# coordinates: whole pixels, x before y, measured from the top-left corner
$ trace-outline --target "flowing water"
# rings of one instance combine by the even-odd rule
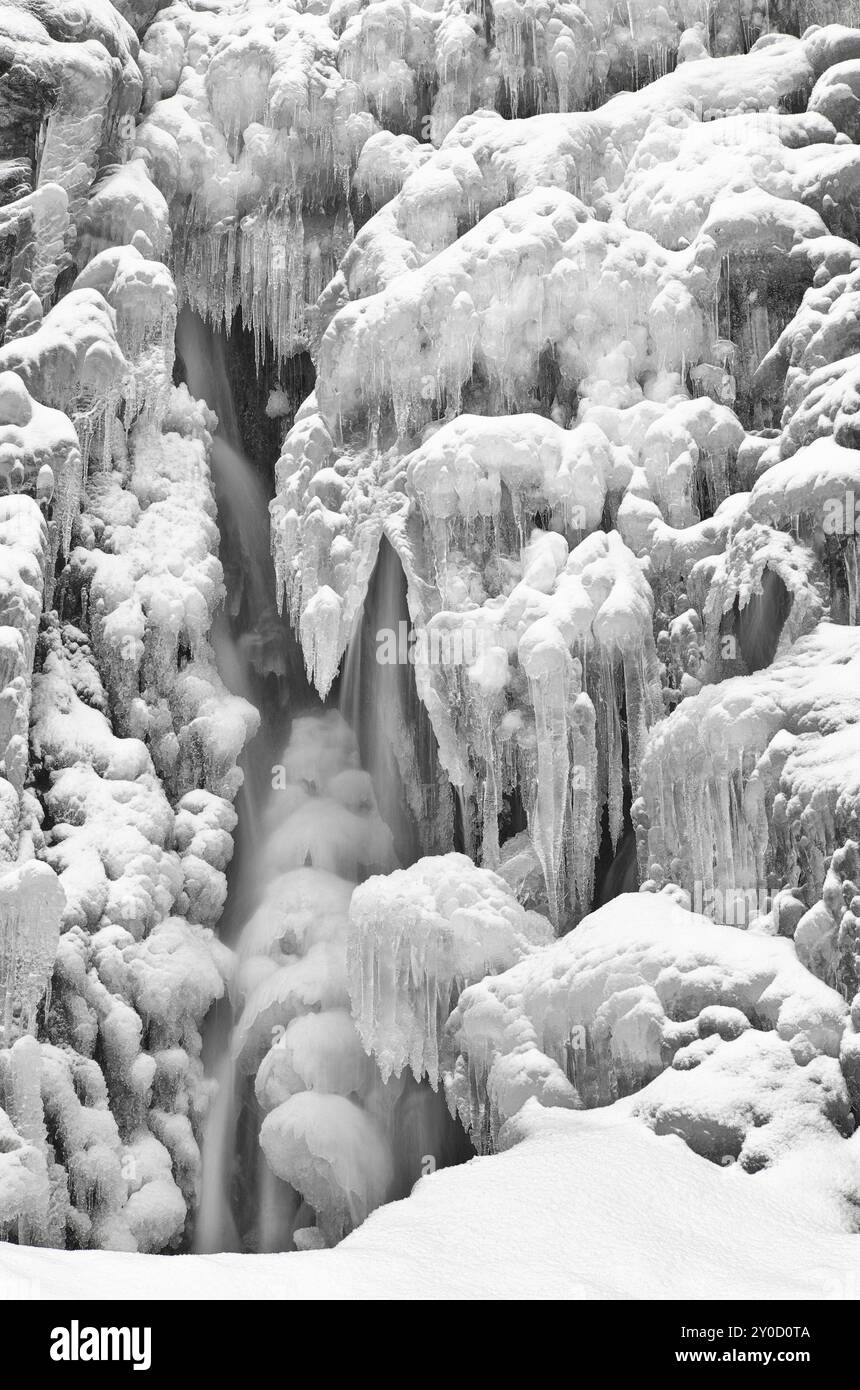
[[[451,794],[438,772],[435,742],[415,687],[407,646],[401,642],[401,662],[379,662],[380,635],[390,630],[402,636],[408,628],[403,573],[392,548],[383,541],[376,571],[327,709],[308,690],[288,625],[277,613],[269,541],[268,505],[274,460],[248,459],[230,380],[230,341],[185,309],[179,319],[177,350],[190,391],[206,400],[219,419],[211,457],[227,598],[214,635],[222,680],[261,709],[261,729],[243,756],[245,783],[238,802],[239,821],[228,901],[219,930],[241,962],[228,1006],[215,1010],[207,1028],[204,1057],[217,1089],[204,1132],[202,1193],[193,1240],[196,1252],[286,1250],[321,1243],[312,1208],[270,1168],[259,1142],[266,1111],[258,1096],[261,1054],[279,1064],[276,1048],[287,1030],[266,1011],[256,1037],[254,979],[294,962],[316,960],[314,905],[341,885],[347,902],[352,883],[452,847]],[[352,1136],[344,1130],[341,1159],[347,1188],[368,1186],[384,1201],[406,1196],[424,1172],[471,1156],[466,1136],[449,1115],[443,1098],[409,1076],[383,1083],[370,1062],[362,1085],[350,1099],[383,1138],[379,1153],[355,1152]],[[346,911],[337,920],[336,949],[346,955]],[[358,1196],[348,1213],[347,1228],[367,1214]],[[341,1029],[351,1029],[342,1007],[330,1010]],[[335,1076],[336,1101],[351,1083]],[[308,1019],[299,1008],[291,1023]]]

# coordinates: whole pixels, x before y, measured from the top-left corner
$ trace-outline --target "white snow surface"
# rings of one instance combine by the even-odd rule
[[[546,1112],[533,1105],[521,1123],[522,1139],[508,1151],[423,1178],[409,1199],[381,1208],[335,1249],[283,1255],[158,1257],[97,1252],[75,1253],[0,1245],[0,1295],[24,1298],[245,1299],[624,1299],[629,1298],[854,1299],[860,1286],[860,1250],[856,1238],[839,1232],[805,1200],[798,1184],[769,1185],[764,1179],[717,1167],[694,1155],[679,1139],[657,1137],[613,1109],[585,1112]]]

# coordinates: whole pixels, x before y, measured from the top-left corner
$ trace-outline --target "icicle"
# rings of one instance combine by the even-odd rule
[[[7,871],[0,879],[0,991],[5,1042],[10,1045],[14,1020],[22,1031],[35,1029],[37,1007],[49,985],[60,934],[60,916],[66,899],[53,870],[40,862],[30,861]]]
[[[602,718],[600,748],[604,758],[609,831],[612,845],[616,846],[620,839],[623,827],[623,791],[624,787],[622,738],[616,686],[616,665],[614,654],[601,651],[599,658],[599,706]]]
[[[845,542],[843,553],[848,591],[848,623],[853,626],[857,625],[858,619],[858,600],[860,600],[860,548],[857,536],[853,535]]]
[[[25,1165],[34,1180],[23,1211],[18,1216],[16,1236],[19,1244],[49,1246],[52,1234],[50,1205],[51,1197],[47,1157],[48,1146],[41,1092],[42,1072],[40,1048],[34,1037],[25,1035],[12,1044],[6,1067],[0,1069],[0,1082],[5,1078],[5,1087],[0,1092],[0,1097],[14,1124],[16,1132],[28,1147]]]
[[[341,636],[342,599],[328,586],[322,585],[308,602],[302,615],[300,633],[308,677],[320,692],[321,697],[325,698],[337,672],[343,647]]]
[[[570,904],[575,916],[583,915],[590,907],[593,892],[594,864],[598,849],[599,814],[597,782],[597,765],[596,716],[593,704],[587,693],[581,692],[574,700],[571,717],[572,776],[571,781],[571,817],[569,841],[569,855],[571,862],[569,870]]]
[[[443,1028],[454,1004],[466,985],[507,968],[549,939],[546,920],[523,910],[503,880],[460,854],[423,858],[408,869],[369,879],[355,890],[350,905],[349,980],[354,1022],[365,1049],[374,1055],[384,1081],[410,1067],[417,1081],[426,1075],[435,1090],[440,1080]]]
[[[573,663],[566,645],[558,630],[549,619],[534,623],[520,640],[518,651],[519,661],[528,678],[531,700],[534,708],[537,745],[536,785],[533,790],[534,799],[530,819],[531,834],[545,874],[551,919],[557,927],[560,921],[559,888],[563,865],[562,851],[569,794],[568,783],[570,769],[568,739],[569,695],[573,677]]]

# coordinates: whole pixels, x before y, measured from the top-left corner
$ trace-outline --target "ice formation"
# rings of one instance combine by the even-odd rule
[[[497,819],[512,790],[522,797],[553,921],[568,924],[588,910],[602,832],[619,844],[624,782],[636,797],[648,729],[705,681],[722,675],[726,614],[738,607],[750,629],[760,608],[788,589],[791,612],[780,616],[785,643],[812,629],[828,603],[835,620],[854,618],[854,540],[818,543],[793,515],[762,503],[766,467],[795,449],[790,417],[777,439],[775,410],[799,394],[801,369],[786,364],[810,340],[825,284],[836,301],[858,255],[842,212],[856,164],[851,138],[813,102],[808,113],[785,108],[856,51],[855,33],[833,27],[755,44],[745,58],[690,55],[673,73],[585,112],[512,121],[484,114],[467,117],[420,163],[402,143],[395,158],[414,162],[399,191],[362,227],[321,301],[317,383],[284,444],[272,512],[276,565],[314,682],[325,695],[353,633],[383,535],[401,558],[416,632],[415,679],[432,721],[442,764],[471,807],[484,864],[499,866]],[[566,575],[598,562],[614,595],[594,623],[567,586]],[[564,626],[551,637],[545,618],[568,606]],[[369,152],[357,180],[363,191],[373,183]],[[678,180],[690,182],[688,202],[679,206]]]
[[[752,1174],[791,1162],[857,1191],[852,1129],[860,1113],[860,696],[858,512],[860,32],[854,7],[817,0],[727,3],[413,0],[81,0],[15,0],[1,8],[0,344],[0,1236],[25,1243],[125,1250],[310,1249],[335,1243],[384,1201],[407,1195],[426,1163],[462,1159],[462,1129],[484,1150],[516,1143],[526,1101],[568,1108],[607,1106]],[[221,1045],[220,1091],[203,1059]]]
[[[131,153],[144,161],[168,203],[174,236],[173,264],[181,295],[206,314],[229,323],[237,307],[253,327],[260,351],[268,334],[278,356],[287,356],[317,331],[314,303],[348,251],[351,231],[347,200],[352,177],[356,198],[375,209],[425,166],[429,147],[444,145],[460,118],[489,109],[514,118],[581,110],[632,84],[667,71],[674,55],[699,56],[707,9],[699,4],[666,8],[645,3],[623,17],[600,0],[586,6],[507,3],[482,12],[468,3],[423,7],[406,0],[326,6],[227,4],[216,7],[179,0],[159,12],[143,32],[139,62],[143,85],[142,110]],[[455,198],[477,181],[456,154],[430,173],[436,207],[421,236],[431,246],[452,225]],[[799,51],[779,63],[762,61],[749,86],[764,108],[810,80],[813,64]],[[729,54],[740,38],[739,24],[728,22],[714,31],[715,52]],[[753,6],[740,23],[745,43],[765,25]],[[587,124],[599,140],[608,130],[597,117]],[[815,129],[831,129],[823,110]],[[412,224],[418,224],[420,196],[413,204]]]
[[[4,1152],[0,1224],[5,1234],[39,1243],[152,1250],[179,1246],[198,1200],[201,1131],[211,1089],[202,1072],[200,1027],[212,1001],[224,993],[229,957],[212,932],[224,902],[242,747],[257,725],[255,711],[226,692],[207,636],[223,592],[208,461],[213,421],[202,406],[171,385],[176,293],[166,261],[170,239],[166,202],[139,161],[128,161],[143,88],[137,35],[112,5],[83,5],[73,17],[50,5],[6,7],[2,21],[7,67],[3,101],[4,130],[14,131],[4,199],[4,337],[0,352],[0,446],[6,491],[0,524],[3,558],[3,899],[0,954],[3,1001],[2,1101],[11,1138]]]
[[[465,855],[422,859],[407,870],[399,870],[383,878],[372,878],[354,892],[351,901],[348,952],[349,988],[358,1031],[366,1051],[374,1055],[384,1081],[410,1065],[417,1081],[427,1074],[435,1090],[439,1077],[439,1037],[458,995],[466,984],[499,972],[550,939],[545,917],[524,911],[506,885],[488,871],[477,868]]]
[[[823,622],[762,670],[705,686],[653,730],[643,759],[642,802],[635,808],[643,860],[654,880],[679,883],[690,892],[720,897],[723,911],[741,910],[735,924],[748,920],[744,902],[802,881],[814,895],[822,889],[828,858],[856,828],[858,811],[853,770],[857,732],[858,629]]]

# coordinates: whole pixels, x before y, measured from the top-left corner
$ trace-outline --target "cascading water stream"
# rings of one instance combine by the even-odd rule
[[[378,813],[371,777],[360,768],[356,738],[335,710],[296,717],[274,773],[255,858],[256,901],[237,938],[238,972],[233,984],[238,1013],[218,1075],[219,1089],[204,1143],[203,1191],[195,1242],[197,1250],[310,1248],[336,1241],[383,1201],[406,1195],[423,1172],[467,1157],[466,1137],[449,1115],[441,1095],[405,1076],[384,1082],[363,1050],[350,1017],[346,978],[350,899],[355,883],[398,866],[391,833]]]
[[[230,689],[259,707],[267,718],[243,757],[244,782],[238,801],[239,824],[227,906],[219,933],[230,940],[240,922],[244,904],[252,899],[254,845],[258,844],[273,748],[277,748],[286,707],[290,649],[288,628],[276,612],[268,532],[268,496],[260,475],[244,453],[239,416],[229,380],[226,340],[187,308],[179,317],[175,346],[191,393],[206,400],[219,419],[211,455],[228,601],[216,620],[213,638],[220,674]],[[204,1133],[202,1190],[194,1237],[195,1249],[205,1252],[243,1248],[234,1218],[227,1199],[235,1157],[235,1140],[238,1115],[234,1065],[230,1053],[231,1009],[217,1009],[206,1028],[206,1053],[217,1090]]]
[[[288,671],[286,627],[277,613],[269,552],[268,494],[258,470],[253,467],[244,450],[240,422],[229,378],[224,335],[212,331],[196,314],[185,308],[178,318],[176,344],[190,391],[206,400],[219,419],[211,453],[211,464],[218,508],[228,601],[214,639],[224,680],[236,680],[246,698],[259,700],[260,684],[271,678],[281,698],[285,696]]]
[[[180,317],[176,345],[187,383],[219,416],[212,456],[227,597],[214,640],[223,680],[261,709],[263,725],[244,755],[245,784],[238,803],[239,825],[221,936],[236,948],[240,965],[229,1006],[215,1010],[207,1026],[205,1054],[216,1092],[204,1131],[202,1191],[194,1234],[195,1251],[275,1251],[331,1243],[381,1201],[405,1196],[424,1171],[469,1157],[469,1144],[438,1093],[406,1076],[383,1084],[371,1061],[363,1056],[351,1023],[344,978],[349,895],[354,882],[451,845],[450,793],[439,777],[435,741],[415,691],[409,655],[403,573],[395,553],[386,541],[333,698],[342,712],[323,714],[309,691],[304,699],[313,713],[294,716],[295,692],[306,688],[292,633],[276,613],[270,555],[267,489],[244,451],[240,415],[229,380],[231,343],[187,310]],[[299,1139],[328,1149],[334,1195],[330,1203],[304,1187],[292,1131],[280,1132],[302,1103],[311,1110]],[[299,1029],[316,1027],[319,1033],[305,1043],[310,1067],[326,1074],[284,1081],[287,1047]],[[379,635],[390,632],[397,638],[398,661],[379,662]],[[266,990],[266,981],[282,980],[286,994]],[[291,990],[290,969],[298,974],[298,997]],[[333,896],[337,907],[326,917],[324,903]]]
[[[443,852],[453,846],[452,796],[447,780],[440,773],[435,739],[425,709],[417,696],[412,667],[412,630],[407,614],[405,577],[393,547],[383,538],[368,593],[344,657],[341,675],[335,690],[339,710],[357,737],[362,763],[371,776],[381,816],[392,829],[400,862],[407,865],[423,854]]]

